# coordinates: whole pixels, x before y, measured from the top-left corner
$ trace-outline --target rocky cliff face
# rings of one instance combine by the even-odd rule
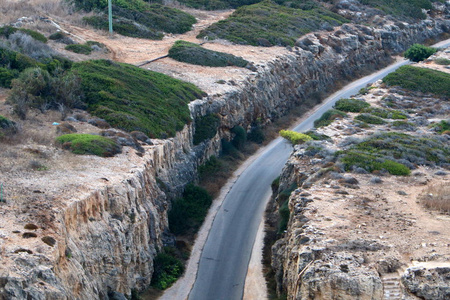
[[[0,276],[0,299],[106,299],[115,292],[130,295],[132,289],[144,289],[150,282],[153,270],[153,259],[157,252],[170,237],[168,233],[167,212],[170,206],[170,199],[181,192],[185,184],[196,178],[196,167],[211,155],[220,153],[220,138],[230,138],[230,129],[239,124],[249,129],[257,120],[267,123],[286,114],[292,107],[302,104],[313,105],[323,93],[333,90],[340,83],[390,63],[389,53],[403,50],[412,43],[438,36],[450,28],[450,22],[441,20],[431,20],[414,25],[407,25],[403,28],[392,25],[377,30],[358,25],[347,25],[332,33],[310,34],[299,41],[289,54],[257,66],[253,74],[248,77],[240,88],[226,94],[213,96],[191,103],[190,108],[194,118],[209,113],[218,113],[222,119],[216,138],[193,147],[192,140],[193,125],[188,126],[174,138],[163,141],[155,141],[155,145],[147,146],[144,156],[131,165],[128,173],[116,174],[111,178],[102,178],[104,182],[95,188],[72,190],[66,200],[58,204],[57,209],[47,211],[53,224],[37,231],[38,236],[51,236],[56,240],[54,246],[38,246],[38,251],[9,246],[3,249],[5,265],[12,266]],[[353,275],[317,265],[320,270],[334,274],[329,284],[346,291],[349,299],[363,290],[372,295],[379,295],[379,280],[370,271],[358,280],[358,290],[352,290],[342,284],[342,277]],[[320,253],[321,249],[312,249],[296,268],[300,270]],[[346,265],[359,264],[359,258],[344,256],[333,259],[344,261]],[[315,285],[320,286],[326,284],[317,278]],[[14,241],[15,236],[5,236]]]

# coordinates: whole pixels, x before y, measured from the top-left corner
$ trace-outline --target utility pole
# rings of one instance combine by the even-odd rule
[[[109,27],[109,31],[111,37],[113,35],[112,18],[112,0],[108,0],[108,13]]]

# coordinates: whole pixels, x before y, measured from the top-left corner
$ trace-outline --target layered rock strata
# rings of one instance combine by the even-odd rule
[[[27,208],[22,215],[16,213],[13,202],[8,203],[3,215],[7,221],[2,222],[1,237],[2,261],[4,265],[0,277],[0,299],[106,299],[117,292],[130,296],[132,289],[143,290],[150,282],[153,271],[153,260],[156,254],[170,238],[168,231],[167,211],[170,207],[170,199],[180,194],[185,184],[196,179],[196,167],[203,163],[209,156],[220,152],[222,138],[230,138],[230,129],[237,125],[250,129],[255,122],[260,121],[265,124],[284,115],[292,108],[301,104],[314,105],[322,94],[334,90],[339,83],[369,72],[390,63],[390,53],[403,50],[412,43],[439,36],[450,28],[448,20],[428,20],[418,24],[408,25],[402,28],[393,25],[377,29],[349,24],[332,33],[310,34],[299,41],[289,54],[256,66],[256,70],[229,92],[223,95],[214,95],[190,103],[194,124],[188,125],[172,139],[157,141],[151,146],[144,146],[145,154],[140,158],[131,149],[118,157],[109,159],[89,158],[93,164],[106,169],[108,164],[120,164],[121,173],[107,173],[109,177],[90,178],[82,169],[70,171],[63,177],[71,178],[78,183],[55,191],[51,181],[59,181],[57,175],[51,180],[40,178],[33,179],[33,186],[27,186],[29,198],[36,202]],[[195,118],[212,112],[220,116],[221,122],[218,133],[213,139],[194,146],[192,140]],[[24,222],[34,220],[38,228],[24,240],[23,231]],[[380,282],[368,271],[359,289],[365,289],[365,282],[371,282],[378,286]],[[52,237],[55,242],[43,243],[41,237]],[[53,202],[42,204],[40,199]],[[342,281],[336,276],[336,284]],[[378,293],[378,289],[374,288],[372,293]],[[352,296],[356,291],[348,291]]]

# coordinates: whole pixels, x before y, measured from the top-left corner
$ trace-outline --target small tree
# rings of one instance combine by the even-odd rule
[[[437,49],[429,47],[419,44],[414,44],[404,53],[404,57],[414,62],[417,62],[422,61],[432,55],[437,51]]]
[[[285,130],[281,130],[280,133],[280,135],[294,145],[299,144],[312,140],[313,139],[309,136],[305,134],[296,132],[295,131]]]

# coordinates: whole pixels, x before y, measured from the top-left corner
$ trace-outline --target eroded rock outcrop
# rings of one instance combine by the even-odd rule
[[[233,91],[223,95],[215,95],[192,102],[189,107],[194,118],[209,113],[216,113],[222,118],[218,133],[213,139],[194,146],[192,142],[194,124],[188,125],[173,138],[163,141],[152,141],[154,145],[143,146],[145,151],[142,157],[136,158],[131,151],[128,157],[123,154],[124,166],[129,168],[127,172],[100,179],[98,183],[86,180],[91,186],[81,185],[61,191],[52,206],[41,205],[36,215],[42,215],[35,239],[31,239],[26,249],[22,249],[20,237],[9,232],[1,234],[9,242],[2,245],[2,260],[5,266],[0,275],[0,299],[107,299],[113,295],[130,295],[132,289],[142,290],[150,283],[153,270],[153,259],[158,251],[171,240],[168,230],[167,212],[170,207],[170,199],[179,194],[185,185],[196,178],[196,168],[210,156],[220,152],[222,138],[229,138],[231,129],[238,124],[248,129],[257,121],[265,124],[284,115],[292,108],[301,104],[310,107],[319,101],[321,95],[335,89],[341,83],[384,66],[391,62],[390,53],[406,49],[411,43],[439,36],[450,27],[448,20],[428,20],[418,24],[407,25],[403,28],[393,26],[375,29],[359,25],[346,25],[336,32],[311,34],[301,39],[289,54],[261,65]],[[338,255],[333,256],[320,248],[305,249],[304,258],[292,257],[287,264],[300,272],[304,266],[311,263],[310,267],[303,275],[312,279],[292,293],[309,295],[313,289],[323,291],[323,299],[331,299],[332,287],[341,291],[350,299],[376,299],[380,293],[380,280],[370,269],[356,272],[354,266],[361,264],[363,258],[344,251]],[[34,188],[44,194],[52,189],[51,182],[36,180]],[[57,241],[54,246],[42,244],[39,239],[48,235]],[[79,170],[66,176],[75,178],[85,175]],[[328,257],[336,262],[331,266],[319,260]],[[318,272],[325,274],[326,281],[317,277]],[[286,247],[304,247],[284,242]],[[299,218],[299,224],[305,224],[306,220]]]

